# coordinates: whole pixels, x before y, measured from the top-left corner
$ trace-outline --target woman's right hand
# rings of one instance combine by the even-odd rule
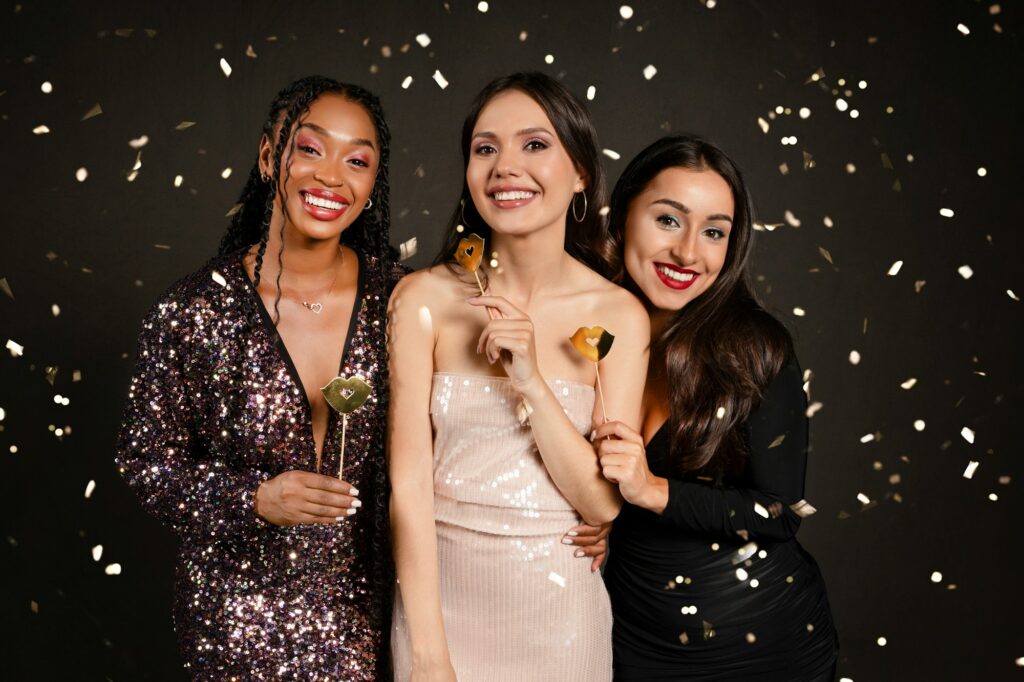
[[[334,523],[354,514],[361,505],[357,490],[347,482],[331,477],[306,471],[292,470],[283,473],[262,483],[257,490],[255,498],[255,510],[258,516],[270,523],[279,526],[318,523]]]
[[[418,663],[414,661],[410,673],[409,682],[457,682],[457,678],[453,667],[449,659],[441,661]]]

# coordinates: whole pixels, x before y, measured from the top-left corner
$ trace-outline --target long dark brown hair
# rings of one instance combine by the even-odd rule
[[[516,90],[526,94],[542,108],[554,127],[556,135],[585,182],[586,212],[583,220],[578,222],[566,212],[565,250],[579,261],[598,271],[603,271],[604,265],[597,246],[606,240],[607,231],[605,219],[600,210],[607,205],[607,191],[595,126],[585,106],[567,87],[548,75],[537,72],[523,72],[498,78],[486,85],[475,98],[462,127],[461,144],[465,171],[470,161],[473,130],[482,111],[491,100],[507,91]],[[470,233],[476,233],[489,244],[492,231],[479,214],[464,179],[459,201],[452,212],[443,244],[434,260],[434,264],[450,263],[460,239]],[[458,232],[458,225],[464,225],[464,232]]]
[[[758,303],[752,291],[747,267],[752,241],[754,207],[740,169],[718,146],[697,136],[683,135],[661,138],[640,152],[624,170],[612,193],[608,239],[604,251],[613,280],[644,296],[623,265],[626,220],[633,201],[661,171],[675,167],[718,173],[730,187],[735,205],[724,266],[711,286],[682,309],[674,313],[658,337],[652,340],[652,370],[663,370],[668,391],[673,452],[683,453],[677,463],[679,470],[715,477],[742,472],[746,452],[745,421],[759,404],[764,390],[784,367],[792,352],[792,340],[787,330]]]

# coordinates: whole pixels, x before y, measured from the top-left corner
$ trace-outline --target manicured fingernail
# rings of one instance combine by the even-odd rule
[[[351,502],[351,507],[353,508],[357,508],[361,507],[361,500],[356,499]]]
[[[339,516],[334,519],[337,521],[341,521],[345,519],[345,517],[343,516]]]
[[[351,487],[350,489],[350,493],[348,493],[352,496],[357,496],[359,495],[359,491],[356,487]]]
[[[356,513],[357,509],[353,507],[346,510],[345,514],[346,516],[350,516]]]
[[[569,538],[563,538],[561,542],[563,543],[561,544],[572,545],[574,541]]]
[[[578,549],[574,552],[574,556],[578,558],[584,556],[584,552],[582,549]]]
[[[567,535],[571,537],[577,537],[579,532],[571,530],[567,532]]]

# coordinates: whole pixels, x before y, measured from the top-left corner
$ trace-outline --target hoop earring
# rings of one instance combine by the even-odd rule
[[[466,221],[464,213],[465,205],[465,198],[460,201],[460,217],[462,226],[467,229],[469,228],[468,222]]]
[[[368,198],[364,207],[364,209],[369,209],[373,207],[372,197],[371,197],[369,198]]]
[[[576,222],[580,223],[585,219],[588,207],[588,201],[584,190],[574,194],[571,205],[573,216]],[[576,199],[577,195],[582,195],[584,199],[583,215],[578,215],[575,198]]]

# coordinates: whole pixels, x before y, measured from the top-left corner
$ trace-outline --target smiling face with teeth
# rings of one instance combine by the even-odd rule
[[[377,173],[379,154],[376,130],[370,115],[363,107],[339,94],[323,94],[309,106],[309,110],[292,130],[292,140],[285,150],[272,221],[275,226],[285,217],[285,240],[297,238],[316,241],[337,239],[358,217],[371,193]],[[272,171],[274,142],[265,136],[261,141],[259,160],[261,173],[269,177]]]
[[[466,173],[466,181],[474,204],[480,216],[498,233],[524,235],[550,226],[564,231],[567,212],[574,193],[585,189],[584,180],[555,132],[555,128],[541,106],[530,96],[519,90],[511,89],[497,95],[482,109],[474,127]]]
[[[726,260],[734,210],[734,200],[731,188],[724,178],[713,170],[670,167],[658,173],[630,203],[625,224],[623,260],[629,275],[642,291],[652,307],[664,311],[679,311],[712,285],[721,271]]]

